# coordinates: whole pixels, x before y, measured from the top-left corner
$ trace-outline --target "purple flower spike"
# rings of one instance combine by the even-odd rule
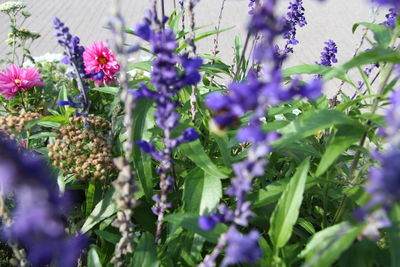
[[[316,64],[324,66],[332,66],[332,63],[337,63],[337,59],[336,56],[337,52],[338,52],[336,43],[334,41],[330,40],[324,43],[326,44],[326,45],[321,53],[320,62],[317,62]]]

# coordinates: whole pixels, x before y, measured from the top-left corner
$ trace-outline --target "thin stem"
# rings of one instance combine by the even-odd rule
[[[357,181],[357,177],[354,177],[354,173],[358,165],[360,158],[361,154],[361,150],[358,150],[355,155],[351,166],[348,178],[349,182],[350,180],[351,185],[354,185]],[[334,223],[337,223],[341,218],[344,212],[344,209],[346,205],[348,199],[347,196],[344,196],[334,217]],[[392,74],[393,64],[389,64],[391,65],[388,65],[388,70],[384,77],[378,92],[378,96],[380,96],[383,92],[386,87],[386,85],[390,78],[391,72]],[[367,130],[363,135],[359,143],[359,147],[363,147],[365,143],[367,137],[368,129],[371,125],[372,122],[369,119],[367,122]],[[380,99],[380,97],[376,97],[374,101],[371,110],[371,114],[375,114],[377,110]]]
[[[162,15],[161,13],[162,17],[161,18],[162,28],[164,31],[165,25],[164,19],[165,17],[165,5],[164,0],[161,0],[161,7]]]
[[[234,81],[237,80],[240,70],[242,64],[244,60],[246,52],[249,42],[251,34],[249,33],[248,32],[246,38],[245,42],[241,55],[239,62],[238,62],[236,71],[233,79]]]
[[[216,246],[212,252],[204,258],[203,262],[198,265],[198,267],[210,267],[215,265],[215,262],[217,258],[222,252],[222,251],[226,244],[226,233],[225,233],[221,235]]]

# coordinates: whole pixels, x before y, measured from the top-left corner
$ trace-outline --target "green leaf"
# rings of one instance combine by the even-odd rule
[[[320,176],[334,163],[337,158],[353,144],[360,140],[364,132],[362,128],[355,127],[354,125],[340,125],[337,132],[328,145],[326,150],[321,159],[316,172],[316,176]]]
[[[196,36],[194,40],[196,42],[200,40],[216,34],[224,32],[232,29],[236,27],[237,26],[232,26],[230,27],[218,30],[213,30],[198,34],[196,34]],[[187,47],[187,43],[185,41],[177,50],[177,52],[179,52],[183,50],[183,49]]]
[[[86,216],[90,216],[89,215],[93,208],[95,196],[95,190],[96,192],[95,183],[93,182],[89,182],[88,187],[86,191],[86,211]]]
[[[221,180],[212,176],[204,174],[206,173],[198,168],[196,168],[188,174],[185,180],[183,196],[184,207],[185,211],[192,213],[196,213],[201,215],[209,212],[214,209],[219,202],[222,196],[222,185]]]
[[[278,201],[283,192],[287,186],[291,179],[292,178],[286,178],[274,182],[268,185],[265,189],[261,189],[256,192],[252,193],[249,197],[250,198],[248,199],[252,201],[254,207],[257,208],[265,206],[275,202]],[[305,188],[308,189],[317,184],[317,180],[309,176],[307,179]]]
[[[315,234],[308,243],[305,249],[301,252],[300,256],[306,259],[304,267],[313,266],[317,267],[318,266],[324,267],[329,266],[334,263],[347,248],[351,245],[354,240],[361,232],[364,226],[351,226],[348,222],[343,222],[330,227],[329,227]]]
[[[134,69],[142,70],[143,71],[150,72],[152,67],[151,62],[152,61],[140,61],[142,62],[137,62],[130,64],[128,64],[128,70],[130,71]]]
[[[336,125],[352,125],[355,127],[362,127],[358,122],[352,119],[343,113],[335,110],[312,110],[299,115],[297,119],[296,119],[286,126],[278,131],[282,134],[282,138],[281,138],[273,144],[273,147],[280,149],[287,146],[287,145],[317,133],[319,131],[330,127]]]
[[[360,25],[364,26],[371,30],[373,34],[376,41],[378,42],[379,46],[386,48],[390,44],[391,40],[391,29],[385,26],[367,22],[361,22],[353,25],[352,32],[354,33]]]
[[[97,91],[102,93],[109,94],[114,96],[118,94],[120,90],[120,88],[118,87],[95,87],[90,89],[92,90],[90,91]]]
[[[221,153],[222,158],[224,163],[226,167],[230,168],[231,166],[232,160],[231,153],[229,149],[228,144],[229,141],[227,136],[225,135],[226,136],[213,135],[216,141],[218,146]]]
[[[283,70],[283,74],[284,78],[287,78],[293,75],[304,74],[313,74],[324,75],[331,71],[334,67],[327,66],[323,66],[312,64],[301,64],[303,65],[294,66]],[[350,84],[354,85],[350,78],[349,78],[347,74],[343,73],[337,73],[336,77],[335,75],[330,78],[337,78],[342,80]]]
[[[155,267],[159,266],[159,263],[157,259],[157,253],[153,235],[147,232],[144,232],[140,238],[140,240],[138,245],[135,249],[132,260],[130,264],[131,267],[143,266],[150,267]]]
[[[105,231],[99,230],[95,230],[95,234],[100,237],[109,242],[113,244],[117,244],[119,242],[120,238],[120,236],[116,234]]]
[[[151,133],[148,131],[155,125],[153,116],[151,110],[152,105],[152,101],[145,99],[140,99],[137,103],[134,115],[134,124],[133,122],[134,131],[133,129],[134,134],[133,138],[135,143],[140,140],[145,140],[149,141],[151,137]],[[141,184],[141,186],[148,201],[151,201],[151,197],[153,196],[153,174],[151,156],[145,153],[142,153],[139,147],[135,145],[133,151],[132,159],[134,163],[138,178]]]
[[[227,178],[227,175],[221,172],[218,168],[211,160],[205,152],[203,147],[199,141],[200,140],[195,140],[197,141],[182,144],[179,148],[180,152],[182,153],[196,164],[196,166],[202,169],[207,174],[215,178],[216,179],[222,179]]]
[[[209,231],[203,231],[198,225],[198,220],[199,216],[197,214],[183,213],[178,213],[174,214],[167,215],[164,219],[166,221],[175,224],[185,229],[195,233],[201,236],[211,243],[217,243],[219,236],[223,233],[227,231],[227,226],[223,224],[218,224],[213,230]]]
[[[305,159],[299,166],[296,172],[289,183],[278,202],[278,203],[273,212],[270,221],[269,235],[271,238],[275,251],[284,246],[287,242],[292,234],[293,228],[298,218],[300,207],[303,199],[303,195],[307,178],[307,174],[310,166],[309,159]]]
[[[396,63],[400,62],[400,52],[395,50],[384,48],[378,47],[361,53],[353,58],[349,61],[339,67],[333,69],[324,76],[324,80],[329,80],[339,75],[344,74],[349,70],[355,67],[360,66],[367,64],[381,62],[387,62]]]
[[[37,134],[36,134],[29,137],[30,140],[37,139],[52,137],[57,137],[57,134],[53,132],[42,132]]]
[[[392,226],[387,230],[389,239],[391,258],[391,265],[392,267],[396,267],[400,266],[400,253],[399,255],[400,247],[400,207],[399,205],[395,205],[392,209],[389,216],[392,224]]]
[[[89,251],[88,253],[87,264],[88,267],[102,267],[102,265],[99,256],[95,247],[96,246],[92,246]]]
[[[105,219],[111,216],[117,212],[117,209],[113,199],[115,192],[113,188],[111,188],[105,195],[104,199],[99,202],[88,217],[85,222],[81,229],[81,232],[84,233],[88,232],[90,230],[96,225]]]

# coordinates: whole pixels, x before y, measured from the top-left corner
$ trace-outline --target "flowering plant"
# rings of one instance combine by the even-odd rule
[[[300,40],[296,35],[308,24],[308,14],[302,0],[289,0],[286,12],[279,12],[278,0],[250,0],[247,32],[243,44],[240,37],[235,38],[234,64],[219,58],[220,45],[217,38],[230,29],[196,27],[196,7],[198,0],[177,1],[174,10],[169,10],[162,0],[154,0],[142,20],[133,27],[127,27],[116,0],[108,24],[111,40],[99,40],[91,44],[80,38],[59,18],[53,18],[55,40],[65,52],[49,60],[31,58],[28,67],[14,48],[12,60],[6,61],[0,76],[0,266],[190,266],[397,266],[399,262],[400,200],[400,167],[396,165],[400,157],[399,52],[400,21],[397,1],[371,0],[389,9],[384,21],[355,23],[352,30],[365,29],[360,45],[367,39],[370,45],[365,51],[357,50],[347,62],[340,57],[341,47],[334,39],[321,40],[321,55],[308,64],[290,66],[287,59],[297,53]],[[27,6],[21,2],[8,2],[0,5],[0,11],[15,20]],[[206,41],[213,37],[213,52],[201,53],[200,40]],[[23,30],[14,29],[13,41],[23,40]],[[223,16],[225,0],[221,0],[220,20]],[[30,59],[30,52],[21,54]]]

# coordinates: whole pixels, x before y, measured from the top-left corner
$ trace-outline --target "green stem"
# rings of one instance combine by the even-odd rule
[[[393,68],[393,64],[389,64],[387,67],[387,70],[383,77],[384,77],[378,91],[378,97],[374,101],[371,110],[372,116],[377,111],[378,105],[380,101],[380,96],[383,93],[387,83],[389,81],[391,73]],[[348,179],[351,185],[353,185],[357,183],[359,179],[358,176],[354,177],[354,173],[358,165],[360,158],[361,154],[361,150],[358,150],[355,155],[349,172]],[[335,215],[333,222],[335,223],[339,222],[344,212],[348,198],[347,196],[344,196]],[[367,129],[360,140],[359,147],[363,147],[367,138],[368,129],[371,125],[372,122],[368,119],[366,127]]]

